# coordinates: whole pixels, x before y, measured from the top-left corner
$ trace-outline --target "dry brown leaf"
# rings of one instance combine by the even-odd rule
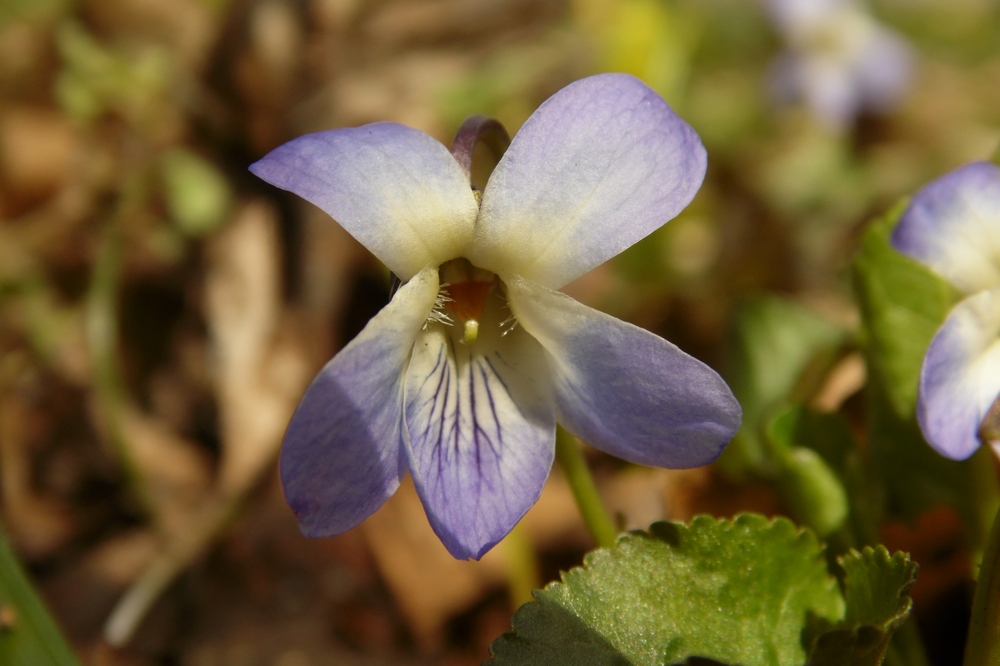
[[[80,565],[87,575],[104,583],[122,588],[136,580],[148,564],[164,547],[164,538],[154,530],[146,529],[138,529],[115,534],[90,550]]]
[[[303,243],[300,275],[303,309],[307,314],[311,328],[309,349],[316,351],[312,359],[317,371],[332,354],[335,349],[346,344],[348,340],[331,340],[328,332],[329,322],[342,319],[342,315],[350,295],[350,277],[357,272],[358,268],[371,260],[370,253],[327,214],[314,206],[303,207]]]
[[[423,2],[398,1],[385,3],[363,26],[364,34],[370,41],[377,41],[384,49],[395,48],[410,42],[439,42],[446,39],[459,40],[480,38],[485,33],[493,34],[522,26],[525,15],[552,16],[561,14],[564,10],[562,3],[553,1],[523,0],[427,0]]]
[[[15,395],[9,393],[0,396],[0,494],[2,498],[3,520],[20,552],[31,559],[49,555],[64,545],[74,536],[75,524],[67,508],[59,503],[36,494],[32,486],[31,472],[29,420],[37,416]]]
[[[168,48],[172,56],[194,72],[201,67],[209,56],[219,25],[207,3],[196,0],[100,0],[95,2],[86,2],[88,19],[105,34],[122,35],[145,44],[156,43]]]
[[[867,379],[867,372],[864,357],[859,353],[852,353],[839,361],[828,373],[824,381],[810,402],[810,406],[822,412],[832,412],[837,410],[849,397],[862,389]]]
[[[507,540],[502,541],[478,562],[456,560],[445,548],[430,526],[411,480],[407,477],[394,496],[362,525],[382,576],[394,595],[413,635],[424,649],[433,649],[441,645],[446,624],[456,614],[474,605],[488,593],[504,585],[510,558]],[[536,549],[569,544],[585,547],[589,542],[568,486],[560,474],[554,473],[544,488],[539,500],[525,516],[519,526]]]
[[[456,560],[445,548],[430,526],[411,480],[407,477],[392,498],[362,525],[383,577],[393,593],[415,639],[424,649],[433,649],[442,645],[444,626],[448,619],[483,596],[485,592],[503,584],[505,565],[501,549],[494,549],[478,562]]]
[[[12,105],[0,114],[0,176],[5,187],[24,196],[44,196],[61,187],[72,174],[79,140],[68,118],[54,110],[43,107]]]
[[[208,457],[197,445],[178,435],[158,420],[132,407],[124,407],[120,415],[121,433],[140,472],[159,525],[165,533],[176,537],[187,531],[193,518],[209,495],[211,484],[211,463]]]
[[[329,111],[322,116],[335,119],[338,124],[354,125],[381,120],[390,120],[411,126],[444,140],[447,129],[441,125],[441,116],[438,106],[441,96],[471,73],[474,62],[467,54],[430,51],[408,53],[407,57],[383,62],[375,66],[346,73],[337,78],[324,99],[329,103]]]
[[[210,253],[211,261],[206,287],[207,314],[217,366],[216,381],[219,404],[222,450],[218,491],[232,497],[244,492],[272,462],[280,446],[281,438],[308,378],[309,368],[300,350],[305,347],[281,329],[282,303],[280,256],[276,214],[270,206],[258,201],[246,204],[238,211],[230,225],[213,240]]]
[[[628,467],[618,471],[604,482],[600,487],[602,497],[608,510],[623,530],[636,529],[647,529],[651,523],[667,518],[664,500],[664,488],[668,480],[668,470],[637,467]]]

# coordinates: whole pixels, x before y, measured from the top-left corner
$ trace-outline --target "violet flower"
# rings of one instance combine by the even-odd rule
[[[884,111],[892,107],[904,93],[911,77],[911,52],[905,41],[895,33],[878,23],[857,0],[768,0],[767,4],[774,22],[789,49],[774,63],[774,85],[779,97],[803,100],[817,117],[834,129],[844,129],[863,110]]]
[[[509,532],[539,496],[553,462],[556,420],[592,446],[638,464],[683,468],[704,465],[715,459],[738,429],[742,412],[728,387],[714,371],[657,336],[582,305],[556,290],[635,243],[676,215],[692,200],[704,177],[707,157],[696,133],[653,91],[630,75],[605,74],[574,82],[550,98],[528,119],[493,172],[479,202],[464,169],[444,145],[420,131],[388,122],[305,135],[276,149],[250,168],[256,175],[321,207],[380,259],[404,283],[364,330],[329,362],[307,390],[287,430],[279,463],[285,494],[306,536],[328,536],[351,529],[380,507],[409,470],[434,531],[455,558],[479,558]]]
[[[926,439],[941,454],[953,459],[967,459],[985,439],[986,428],[994,428],[1000,406],[1000,168],[991,163],[977,162],[958,169],[930,183],[916,194],[892,235],[892,244],[900,251],[929,266],[953,284],[962,296],[932,340],[923,362],[918,395],[917,416]]]

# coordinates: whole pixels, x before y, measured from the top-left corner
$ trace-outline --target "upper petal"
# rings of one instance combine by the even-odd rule
[[[327,212],[401,279],[406,280],[428,264],[438,265],[463,253],[471,238],[478,210],[467,176],[447,149],[439,142],[423,132],[396,123],[375,123],[356,128],[331,130],[305,135],[280,146],[249,167],[253,173],[270,183],[299,195]]]
[[[707,464],[718,456],[740,427],[742,411],[727,384],[710,368],[654,334],[583,305],[564,295],[518,277],[506,281],[511,308],[520,324],[542,344],[550,359],[558,421],[588,444],[631,462],[659,467],[686,468]]]
[[[962,167],[928,184],[915,195],[894,231],[891,240],[896,249],[930,266],[966,294],[1000,285],[1000,168],[990,163],[978,162]]]
[[[405,418],[410,471],[433,528],[452,555],[460,559],[479,558],[508,533],[537,499],[553,463],[555,421],[544,356],[537,343],[518,329],[501,338],[498,306],[489,304],[480,328],[480,338],[469,347],[459,341],[455,330],[434,324],[416,342],[407,372],[405,394]]]
[[[602,74],[577,81],[552,96],[525,122],[491,176],[485,190],[474,242],[468,258],[476,265],[502,275],[517,274],[553,288],[560,287],[636,243],[679,213],[693,198],[704,178],[707,156],[698,136],[655,92],[632,75]]]
[[[989,409],[1000,394],[1000,288],[981,292],[960,302],[952,311],[930,345],[922,367],[917,415],[926,440],[941,454],[952,459],[965,459],[981,445],[977,433]]]
[[[403,371],[413,343],[438,294],[437,270],[426,269],[399,289],[390,303],[369,322],[365,329],[325,366],[305,393],[289,424],[280,455],[281,477],[286,499],[298,518],[303,534],[321,538],[351,529],[379,508],[395,491],[404,472],[401,433]]]

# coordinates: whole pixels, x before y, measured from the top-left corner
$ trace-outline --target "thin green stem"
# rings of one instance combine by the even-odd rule
[[[152,508],[140,468],[125,437],[121,416],[126,398],[119,362],[118,319],[117,313],[122,264],[122,240],[117,218],[107,220],[88,294],[86,310],[86,325],[88,352],[93,369],[94,389],[107,440],[121,467],[128,485],[143,511],[150,512]]]
[[[517,609],[523,604],[533,600],[532,591],[541,586],[537,560],[534,548],[522,525],[518,524],[504,539],[503,543],[506,557],[508,592],[512,609]]]
[[[568,481],[586,526],[599,547],[611,547],[615,545],[618,532],[598,493],[597,488],[580,447],[572,436],[561,428],[557,428],[556,456]]]
[[[926,655],[926,651],[915,620],[912,616],[894,633],[885,662],[885,666],[929,666],[930,663]]]
[[[106,221],[87,296],[86,309],[86,334],[88,353],[93,369],[93,379],[98,408],[104,425],[107,439],[122,468],[127,483],[141,510],[152,514],[154,508],[139,465],[125,435],[122,423],[122,413],[127,399],[120,365],[119,326],[118,313],[124,254],[123,224],[125,217],[132,213],[144,196],[141,176],[137,175],[126,182],[120,195],[115,209]]]
[[[996,602],[1000,597],[1000,512],[997,513],[990,532],[980,568],[973,604],[965,652],[964,664],[968,666],[989,666],[1000,665],[1000,609]]]

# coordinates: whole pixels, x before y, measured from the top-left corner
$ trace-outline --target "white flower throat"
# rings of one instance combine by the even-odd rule
[[[480,327],[484,320],[484,312],[491,297],[502,301],[501,308],[506,308],[506,297],[502,282],[495,273],[476,267],[464,257],[444,262],[439,269],[440,289],[432,311],[427,320],[427,324],[434,323],[450,326],[454,324],[456,318],[461,325],[462,341],[467,345],[472,345],[479,337]],[[509,333],[516,325],[515,318],[511,315],[498,323],[503,336]]]

